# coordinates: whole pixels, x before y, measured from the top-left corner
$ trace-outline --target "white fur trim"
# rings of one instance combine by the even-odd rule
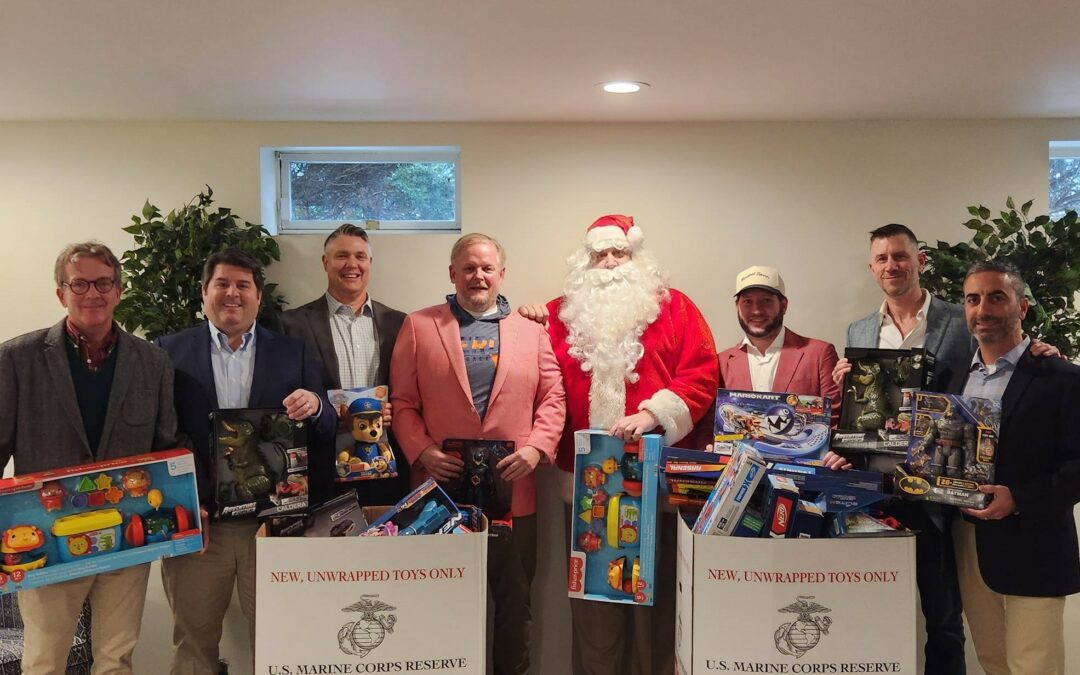
[[[686,402],[669,389],[660,389],[654,395],[640,404],[638,409],[648,411],[656,417],[660,426],[665,430],[664,441],[666,445],[670,445],[684,438],[693,429],[693,422]]]
[[[616,240],[627,241],[627,235],[620,227],[612,225],[605,225],[589,229],[586,234],[586,244],[591,247],[597,242],[608,240]]]
[[[626,237],[630,244],[632,249],[636,250],[640,249],[644,241],[644,237],[642,229],[638,225],[634,225],[629,228]]]

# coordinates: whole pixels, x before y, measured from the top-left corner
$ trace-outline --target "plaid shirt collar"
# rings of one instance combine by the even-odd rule
[[[69,342],[76,351],[81,361],[91,373],[97,372],[101,366],[112,354],[118,341],[118,330],[114,321],[109,332],[100,347],[96,348],[92,347],[88,339],[78,330],[69,317],[66,321],[66,334]]]

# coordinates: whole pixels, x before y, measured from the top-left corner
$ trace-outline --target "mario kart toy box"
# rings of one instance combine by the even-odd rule
[[[831,404],[827,397],[806,396],[789,393],[756,392],[720,389],[717,395],[714,428],[714,451],[730,455],[740,442],[749,443],[763,458],[780,460],[801,459],[820,459],[829,448]]]
[[[276,516],[305,511],[309,505],[308,453],[309,429],[305,423],[290,420],[282,409],[222,409],[211,413],[211,444],[213,455],[212,471],[216,493],[214,517],[223,520]]]
[[[177,449],[23,475],[0,480],[0,595],[43,586],[174,556],[197,552],[202,548],[194,459],[188,450]]]
[[[899,465],[896,471],[896,492],[908,499],[933,501],[961,507],[984,508],[989,504],[989,495],[979,491],[980,485],[993,483],[998,435],[1001,415],[1000,403],[986,399],[925,392],[914,393],[914,415],[907,455],[907,466]]]
[[[842,396],[841,416],[832,440],[832,449],[842,452],[867,452],[897,456],[900,462],[906,454],[912,417],[913,394],[916,390],[932,388],[935,359],[931,353],[923,349],[902,350],[847,348],[844,355],[851,363],[851,370],[845,375]]]
[[[638,442],[629,444],[598,431],[575,432],[575,462],[572,533],[568,580],[568,596],[576,598],[629,604],[652,605],[654,598],[654,578],[657,532],[658,463],[662,437],[648,434]]]

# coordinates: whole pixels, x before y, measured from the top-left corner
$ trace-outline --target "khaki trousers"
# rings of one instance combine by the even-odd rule
[[[974,525],[957,517],[953,530],[962,601],[978,659],[986,675],[1062,675],[1064,671],[1064,597],[1031,597],[999,594],[990,589],[984,582],[979,568]],[[1025,572],[1037,573],[1034,569]]]
[[[85,600],[89,597],[92,607],[91,638],[94,663],[92,669],[93,675],[119,675],[132,673],[132,654],[139,636],[150,565],[144,564],[34,589],[20,591],[18,595],[19,608],[24,625],[24,650],[21,667],[24,675],[57,675],[65,672],[78,618]]]
[[[173,642],[174,646],[173,675],[216,675],[219,671],[219,643],[222,635],[224,618],[235,586],[242,612],[246,618],[253,660],[255,637],[255,534],[259,523],[252,521],[214,522],[209,527],[209,546],[204,553],[162,560],[163,585],[174,617]]]

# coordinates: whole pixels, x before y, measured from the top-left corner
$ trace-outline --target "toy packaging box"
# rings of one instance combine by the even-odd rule
[[[460,457],[464,463],[464,469],[459,477],[447,483],[443,487],[454,502],[479,507],[491,520],[508,519],[511,510],[512,484],[502,479],[500,472],[496,468],[497,463],[515,451],[515,442],[506,440],[444,439],[442,446],[443,452]]]
[[[271,517],[267,522],[270,536],[339,537],[359,536],[370,527],[361,507],[355,490],[349,490],[344,493],[310,508],[307,513]]]
[[[868,506],[883,500],[890,496],[886,488],[883,474],[875,471],[845,470],[837,471],[825,466],[821,461],[795,462],[773,462],[768,465],[769,474],[783,474],[793,481],[804,498],[813,497],[824,511],[834,513]]]
[[[720,389],[717,394],[714,427],[714,451],[729,454],[733,452],[738,442],[750,443],[765,459],[820,459],[829,448],[831,403],[827,397],[805,396],[787,393],[756,392]]]
[[[979,492],[980,485],[993,483],[1001,411],[999,403],[986,399],[918,391],[914,395],[914,416],[907,454],[907,467],[897,467],[897,493],[907,498],[975,508],[985,508],[989,502],[989,495]]]
[[[462,526],[466,517],[453,501],[433,478],[428,478],[394,506],[385,510],[381,517],[372,521],[369,527],[361,536],[400,536],[456,533],[465,531]]]
[[[729,459],[730,455],[675,447],[662,447],[660,456],[659,469],[661,476],[661,492],[665,493],[668,503],[687,512],[700,510],[716,483]]]
[[[848,348],[844,352],[852,367],[844,379],[840,419],[832,440],[832,448],[839,452],[868,452],[898,456],[898,462],[906,453],[912,417],[913,391],[931,388],[934,375],[934,355],[923,349],[899,350]]]
[[[758,484],[762,481],[766,471],[766,464],[754,446],[748,442],[741,442],[736,448],[700,513],[693,527],[693,533],[729,536],[736,532],[742,520],[744,512],[754,499]],[[763,514],[751,514],[764,522]],[[750,532],[742,531],[745,536],[758,536]],[[746,524],[753,530],[753,520]],[[762,530],[758,526],[757,533]]]
[[[568,583],[568,596],[575,598],[629,604],[652,605],[654,600],[657,531],[658,467],[661,437],[650,433],[635,443],[627,443],[598,431],[585,430],[575,432],[575,450],[574,488]]]
[[[24,475],[0,480],[0,594],[34,588],[202,550],[202,540],[194,458],[187,450],[175,449]]]
[[[309,503],[308,458],[309,428],[305,423],[290,420],[282,409],[223,409],[212,412],[211,419],[212,476],[216,493],[214,517],[219,519],[262,518],[307,510]]]
[[[339,389],[327,391],[328,399],[337,412],[339,423],[339,431],[335,443],[335,481],[342,482],[373,480],[398,476],[396,459],[384,432],[382,413],[388,399],[388,387],[382,385],[371,388]]]

